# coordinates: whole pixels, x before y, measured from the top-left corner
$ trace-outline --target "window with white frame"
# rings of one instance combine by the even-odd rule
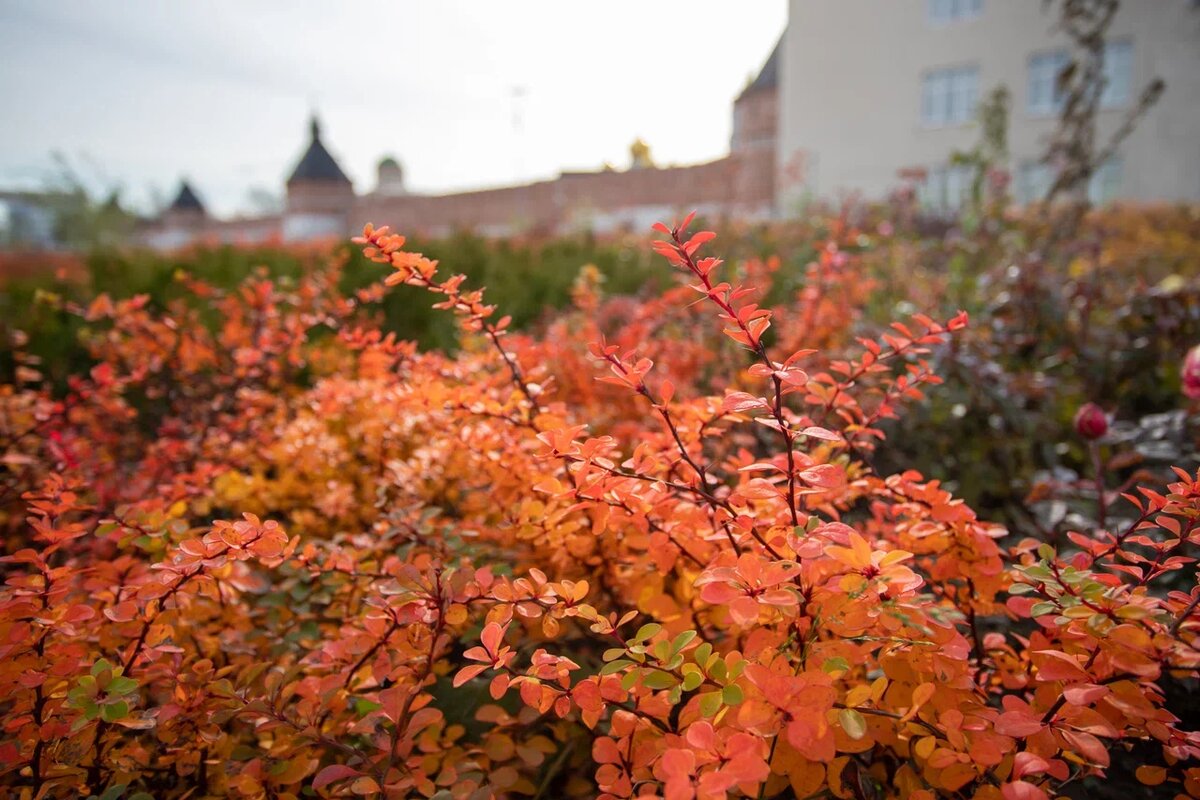
[[[931,23],[938,24],[947,24],[976,17],[982,13],[983,0],[928,0],[928,18]]]
[[[1035,54],[1029,60],[1027,94],[1027,108],[1029,113],[1039,115],[1050,115],[1058,113],[1062,106],[1064,95],[1060,87],[1059,78],[1064,69],[1071,60],[1066,49],[1047,52]]]
[[[1120,193],[1122,173],[1122,161],[1120,157],[1112,156],[1094,171],[1088,183],[1088,199],[1094,205],[1105,205],[1116,199]]]
[[[960,165],[945,165],[932,168],[928,171],[925,179],[918,188],[918,199],[921,205],[929,210],[937,212],[950,212],[958,210],[964,203],[970,191],[973,175],[971,167]]]
[[[937,126],[963,124],[971,120],[975,114],[978,97],[979,72],[976,66],[932,70],[924,75],[922,85],[921,120],[925,126]]]
[[[1126,39],[1108,42],[1104,48],[1102,71],[1105,83],[1100,98],[1101,106],[1105,108],[1118,108],[1129,104],[1131,94],[1133,49],[1131,40]]]
[[[1053,115],[1061,111],[1064,95],[1059,82],[1059,77],[1070,61],[1070,56],[1065,49],[1035,54],[1029,60],[1027,96],[1027,108],[1029,113],[1039,115]],[[1129,39],[1111,41],[1105,45],[1102,64],[1103,87],[1100,102],[1102,108],[1118,108],[1126,106],[1131,100],[1133,48]]]
[[[1019,203],[1026,205],[1043,201],[1046,197],[1055,178],[1055,170],[1049,165],[1041,161],[1026,161],[1019,166],[1016,177],[1016,198]],[[1118,156],[1113,156],[1107,160],[1094,171],[1087,184],[1087,194],[1089,201],[1094,205],[1104,205],[1116,199],[1120,195],[1122,175],[1122,159]]]
[[[1016,199],[1020,204],[1027,205],[1040,202],[1046,198],[1052,184],[1054,175],[1052,170],[1046,163],[1039,161],[1026,161],[1019,166],[1016,177]]]

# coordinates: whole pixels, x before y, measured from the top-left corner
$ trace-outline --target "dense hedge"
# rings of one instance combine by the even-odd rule
[[[1065,232],[1054,219],[1014,219],[995,209],[938,229],[903,203],[730,232],[730,243],[692,222],[657,226],[652,259],[624,255],[630,243],[422,243],[367,227],[362,261],[342,251],[202,251],[171,256],[97,254],[35,304],[7,295],[26,332],[10,328],[0,400],[0,720],[0,786],[26,797],[605,797],[978,797],[987,800],[1200,794],[1196,691],[1200,662],[1200,507],[1197,217],[1191,210],[1114,211]]]

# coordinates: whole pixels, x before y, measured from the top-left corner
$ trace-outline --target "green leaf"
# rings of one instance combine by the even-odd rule
[[[716,715],[720,709],[722,704],[722,693],[718,691],[714,691],[699,695],[699,709],[702,716],[706,718],[710,718]]]
[[[839,711],[839,721],[843,729],[850,738],[856,740],[862,739],[867,734],[867,724],[863,715],[855,709],[846,708]]]
[[[654,690],[658,690],[670,688],[676,685],[678,681],[674,675],[661,671],[656,670],[648,672],[643,679],[643,685],[648,688]]]
[[[128,715],[129,707],[125,701],[119,701],[114,703],[104,705],[101,709],[101,715],[104,720],[108,722],[114,722],[123,718]]]
[[[740,687],[735,684],[731,684],[724,687],[722,694],[722,699],[725,704],[730,705],[736,705],[742,702],[743,697],[743,693]]]
[[[676,636],[671,645],[671,649],[672,653],[679,653],[699,635],[695,630],[685,630]]]
[[[355,712],[360,718],[382,707],[382,704],[362,698],[353,698],[353,704]]]
[[[844,657],[832,657],[825,660],[821,666],[821,670],[826,673],[831,674],[838,672],[847,672],[850,668],[850,664]]]
[[[626,653],[625,648],[612,648],[605,650],[602,657],[603,661],[608,662],[624,657]]]
[[[1042,602],[1034,604],[1031,608],[1030,613],[1032,617],[1037,617],[1049,614],[1054,613],[1058,610],[1056,604],[1049,602]]]
[[[692,691],[699,687],[704,682],[704,677],[700,671],[693,665],[688,664],[683,668],[684,675],[682,683],[684,691]],[[690,671],[687,667],[691,667]]]
[[[106,692],[110,695],[115,695],[119,696],[129,694],[138,688],[138,683],[135,679],[123,676],[119,676],[112,679],[106,688]]]
[[[608,663],[600,670],[599,675],[604,676],[614,674],[624,669],[629,666],[633,665],[633,662],[627,659],[619,659]]]
[[[641,642],[650,639],[662,629],[662,626],[656,623],[648,623],[640,627],[632,641],[637,642]]]
[[[90,673],[93,677],[99,677],[103,672],[107,671],[111,672],[113,668],[111,664],[105,659],[101,658],[92,666]]]
[[[79,706],[90,701],[98,695],[99,691],[96,680],[92,675],[85,675],[80,677],[77,685],[71,688],[68,693],[68,700],[72,705]]]
[[[1036,580],[1043,581],[1051,580],[1053,577],[1053,572],[1044,564],[1038,564],[1022,568],[1019,570],[1025,573],[1027,576]]]
[[[712,652],[712,645],[706,642],[705,642],[698,645],[693,654],[693,657],[696,663],[703,669],[706,662]]]

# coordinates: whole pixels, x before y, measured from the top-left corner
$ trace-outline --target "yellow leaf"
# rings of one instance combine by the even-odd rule
[[[855,740],[863,739],[867,732],[867,724],[865,719],[861,713],[854,709],[850,708],[840,709],[838,716],[840,725],[848,736]]]
[[[467,608],[463,605],[459,604],[454,604],[447,610],[444,621],[448,624],[457,626],[465,622],[469,616]]]
[[[937,743],[935,737],[929,736],[918,739],[913,748],[913,752],[922,759],[928,759],[935,749]]]

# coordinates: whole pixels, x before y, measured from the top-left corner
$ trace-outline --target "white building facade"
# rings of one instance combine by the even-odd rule
[[[931,205],[954,205],[966,188],[965,170],[948,165],[951,152],[970,149],[979,142],[978,105],[996,86],[1005,85],[1010,93],[1008,144],[1015,199],[1025,202],[1041,198],[1052,180],[1051,168],[1040,162],[1056,124],[1061,100],[1055,79],[1069,58],[1070,40],[1056,28],[1058,4],[1034,0],[790,0],[789,21],[780,56],[777,206],[785,215],[801,198],[857,195],[878,200],[899,184],[901,171],[918,169],[926,171],[925,195]],[[1088,189],[1093,201],[1200,201],[1200,3],[1195,0],[1124,0],[1106,39],[1104,71],[1106,82],[1098,126],[1101,145],[1122,124],[1148,84],[1160,77],[1166,91],[1111,160],[1098,170]]]

